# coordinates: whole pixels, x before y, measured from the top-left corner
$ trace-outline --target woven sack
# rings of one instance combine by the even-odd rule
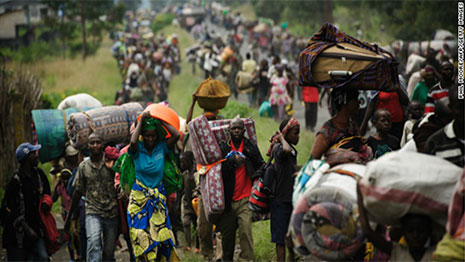
[[[210,77],[202,81],[196,92],[196,95],[199,106],[205,110],[210,111],[215,111],[224,108],[230,95],[230,91],[228,87],[224,82],[217,80],[213,79]]]

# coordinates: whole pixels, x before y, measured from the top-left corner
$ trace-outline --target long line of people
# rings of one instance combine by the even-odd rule
[[[191,223],[195,228],[201,255],[207,260],[233,261],[238,237],[240,246],[239,261],[254,261],[254,251],[252,229],[253,213],[248,207],[249,197],[258,171],[265,163],[256,143],[245,135],[245,122],[239,118],[232,119],[228,127],[230,137],[219,144],[222,160],[221,174],[224,185],[225,211],[213,220],[205,214],[205,203],[198,188],[200,174],[189,138],[165,121],[155,119],[149,112],[144,112],[132,129],[130,140],[117,147],[105,146],[101,134],[91,133],[87,144],[90,154],[83,160],[84,153],[68,145],[59,179],[52,194],[45,174],[37,166],[37,152],[41,145],[21,144],[15,152],[20,165],[7,186],[1,213],[4,245],[7,249],[8,260],[28,260],[47,261],[50,248],[44,223],[40,222],[40,213],[51,212],[44,205],[38,209],[44,195],[52,196],[55,201],[61,195],[70,254],[72,260],[113,261],[118,235],[122,232],[127,241],[131,260],[160,260],[179,261],[181,256],[175,247],[179,244],[176,232],[184,230],[186,237],[186,251],[191,251]],[[464,169],[464,99],[459,99],[453,64],[446,59],[435,69],[437,61],[426,63],[419,72],[423,80],[416,84],[410,97],[402,87],[393,92],[375,92],[368,95],[367,109],[361,123],[357,123],[360,101],[364,91],[336,89],[329,93],[331,116],[316,134],[311,153],[311,159],[323,159],[332,166],[344,163],[366,163],[396,150],[415,151],[445,159]],[[233,92],[241,80],[236,77],[239,72],[252,74],[250,100],[250,105],[260,105],[268,99],[276,120],[281,122],[266,155],[274,159],[272,166],[274,173],[268,173],[266,188],[270,197],[271,241],[276,244],[277,261],[286,261],[287,233],[293,209],[292,201],[295,173],[299,170],[295,145],[299,143],[300,123],[294,118],[289,118],[291,110],[287,107],[295,96],[296,79],[290,63],[276,55],[292,59],[293,55],[288,35],[280,45],[265,45],[261,47],[280,46],[280,51],[269,51],[275,55],[270,67],[265,59],[257,66],[250,52],[242,63],[237,45],[231,45],[220,61],[218,50],[226,50],[219,39],[212,39],[201,48],[191,50],[193,57],[202,52],[200,60],[206,76],[214,76],[215,68],[220,70],[220,78],[230,86]],[[168,41],[162,36],[156,41],[152,38],[144,39],[143,35],[131,31],[131,36],[118,39],[113,47],[124,80],[115,100],[116,104],[148,97],[147,102],[168,100],[166,89],[180,59],[177,37],[173,34]],[[403,217],[400,231],[371,228],[364,207],[363,196],[359,189],[358,200],[361,226],[369,241],[386,255],[376,257],[380,261],[432,261],[434,246],[424,247],[430,235],[431,222],[428,217],[408,214]],[[164,176],[166,171],[165,161],[171,152],[180,153],[180,168],[183,173],[183,189],[169,195],[165,193]],[[306,127],[312,131],[315,127],[316,104],[320,101],[317,88],[302,86],[302,98],[310,115]],[[222,19],[226,28],[233,28],[234,32],[248,32],[242,36],[252,42],[255,37],[247,25],[241,25],[240,14],[235,17],[215,14],[212,19]],[[377,131],[366,139],[364,135],[370,120]],[[221,119],[217,112],[205,111],[203,115],[210,120]],[[190,123],[196,99],[194,94],[186,122]],[[122,179],[114,170],[115,162],[121,161],[118,171],[131,173],[121,173]],[[292,245],[289,245],[289,262],[295,259]],[[369,248],[368,244],[357,252],[364,255]],[[125,188],[128,175],[133,180],[129,188]],[[457,236],[455,227],[452,236],[463,241],[463,234]],[[379,234],[391,233],[391,241]],[[362,256],[353,256],[352,261],[360,261]],[[259,34],[256,41],[265,42]],[[215,240],[218,253],[214,255]],[[146,95],[137,97],[137,91]],[[182,217],[182,225],[177,221]]]

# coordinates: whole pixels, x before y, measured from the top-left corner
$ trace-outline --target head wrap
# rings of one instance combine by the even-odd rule
[[[216,111],[204,111],[203,115],[208,118],[216,118],[218,114],[218,110]]]
[[[292,117],[293,118],[289,119],[287,123],[281,132],[284,138],[285,138],[287,134],[292,128],[296,126],[300,126],[300,124],[298,120],[296,118]],[[278,136],[280,132],[278,131],[276,131],[274,135],[270,138],[270,142],[271,142],[270,146],[266,154],[267,156],[271,157],[272,151],[275,145],[275,144],[279,143],[277,136]]]
[[[105,149],[105,156],[106,160],[115,160],[119,158],[119,151],[114,147],[107,146]]]
[[[151,117],[143,120],[142,127],[142,131],[149,130],[156,130],[157,134],[157,142],[160,141],[166,137],[167,133],[167,132],[163,127],[160,121],[160,120]]]

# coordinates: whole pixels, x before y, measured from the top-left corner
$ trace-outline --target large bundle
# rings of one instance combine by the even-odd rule
[[[39,160],[43,163],[56,159],[62,156],[64,152],[67,139],[66,128],[66,122],[73,113],[80,112],[75,108],[70,108],[63,110],[53,109],[33,110],[31,111],[34,125],[37,135],[38,141],[42,146],[39,152]]]
[[[102,103],[91,95],[84,93],[80,93],[82,94],[78,94],[67,97],[62,101],[59,104],[57,108],[61,110],[69,108],[77,108],[84,111],[89,108],[95,108],[102,107]]]
[[[252,91],[253,90],[252,83],[254,77],[253,76],[251,73],[243,71],[239,71],[236,76],[235,81],[236,84],[239,91],[247,93]]]
[[[220,163],[215,165],[205,174],[200,176],[200,186],[204,208],[205,213],[207,218],[209,222],[213,223],[218,216],[222,214],[225,208],[224,191],[224,187],[222,177],[221,168],[222,164]]]
[[[227,85],[219,80],[215,80],[210,77],[202,81],[195,94],[197,98],[199,106],[204,109],[210,111],[215,111],[224,108],[230,95],[230,91]]]
[[[221,151],[219,147],[215,137],[213,134],[208,121],[206,117],[202,115],[198,117],[191,121],[188,125],[189,132],[191,139],[194,156],[197,164],[204,165],[209,165],[219,161],[222,157]]]
[[[410,75],[420,70],[421,69],[421,65],[426,59],[423,57],[416,54],[412,54],[408,57],[407,62],[405,72],[407,75]]]
[[[143,108],[139,103],[130,103],[120,106],[108,106],[94,109],[84,112],[75,113],[70,116],[67,125],[68,136],[72,145],[79,149],[85,147],[88,141],[88,137],[91,132],[96,132],[102,135],[104,139],[104,142],[110,142],[121,143],[129,137],[129,130],[131,125],[135,120],[138,115],[142,112]]]
[[[315,186],[318,182],[323,174],[331,167],[326,163],[322,160],[309,160],[301,169],[297,175],[294,184],[293,194],[292,199],[292,203],[295,208],[297,202],[306,191],[310,188]]]
[[[292,214],[289,226],[289,232],[295,251],[303,256],[312,254],[322,260],[337,261],[349,260],[364,243],[364,236],[362,230],[359,226],[358,218],[356,188],[357,178],[364,173],[364,166],[355,164],[344,164],[335,167],[320,175],[318,181],[312,181],[303,195],[297,202]]]
[[[202,198],[204,202],[204,212],[211,223],[215,215],[221,214],[224,210],[224,190],[221,169],[221,163],[216,163],[222,159],[221,151],[214,135],[213,134],[208,121],[205,116],[202,115],[191,121],[188,125],[189,132],[191,139],[194,156],[196,163],[205,167],[208,166],[211,168],[200,177],[200,183]]]
[[[229,141],[230,137],[229,128],[231,121],[231,119],[226,119],[222,120],[219,120],[209,121],[210,126],[213,133],[218,143],[222,141]],[[254,121],[252,118],[242,118],[243,123],[244,121],[245,129],[245,136],[249,139],[254,143],[256,144],[258,143],[257,139],[255,126]]]
[[[380,90],[393,90],[399,87],[399,82],[397,70],[397,62],[391,54],[379,47],[356,39],[342,32],[331,24],[327,23],[309,41],[306,48],[300,53],[299,58],[300,69],[299,72],[299,83],[302,87],[308,85],[323,88],[338,88],[343,87],[359,89]]]
[[[367,210],[370,220],[383,224],[395,224],[399,222],[399,219],[408,213],[426,214],[442,225],[446,223],[448,207],[454,190],[454,186],[460,177],[462,169],[443,159],[429,155],[405,151],[407,152],[392,152],[368,164],[365,175],[360,184],[361,191],[364,196],[364,204]]]

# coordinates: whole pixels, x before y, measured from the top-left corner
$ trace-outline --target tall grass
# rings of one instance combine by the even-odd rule
[[[22,67],[29,70],[41,80],[42,86],[45,94],[53,98],[55,107],[57,98],[60,100],[70,95],[82,92],[88,93],[100,100],[103,103],[107,105],[113,104],[115,92],[121,87],[121,77],[115,60],[110,53],[111,41],[105,38],[95,55],[87,57],[84,61],[80,58],[56,59],[49,61],[41,61],[40,63],[26,64],[10,63],[9,66],[15,68]]]

